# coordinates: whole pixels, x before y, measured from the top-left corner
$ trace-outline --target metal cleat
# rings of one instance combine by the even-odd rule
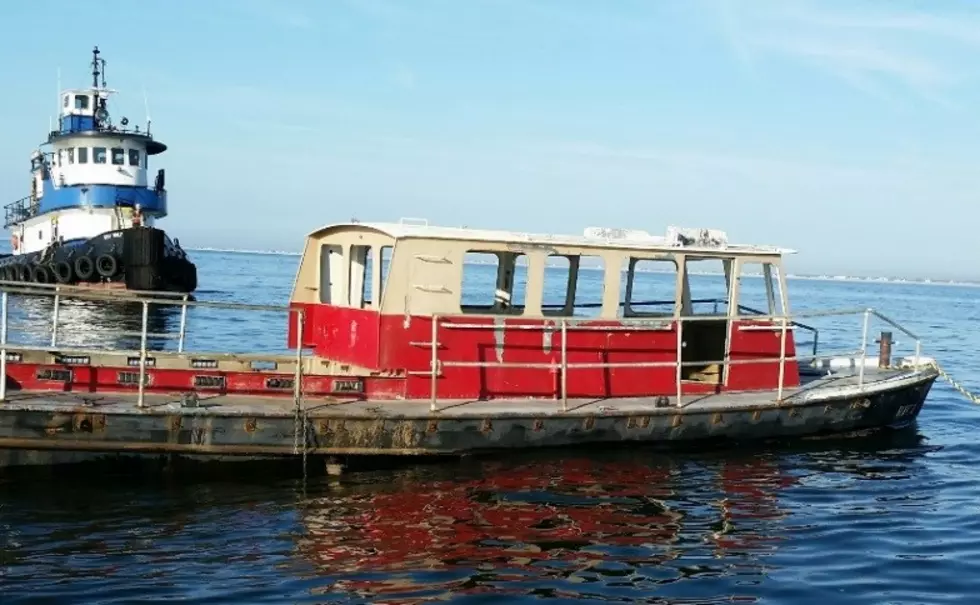
[[[200,400],[198,394],[195,392],[188,393],[182,393],[181,395],[180,406],[187,408],[196,408],[200,407]]]

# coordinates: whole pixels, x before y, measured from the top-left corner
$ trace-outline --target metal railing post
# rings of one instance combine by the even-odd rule
[[[433,412],[437,411],[437,383],[438,361],[437,339],[438,335],[438,316],[434,315],[432,317],[431,335],[430,384],[430,411]]]
[[[186,294],[182,298],[181,312],[178,341],[178,353],[183,353],[184,348],[186,329],[186,323],[188,307],[188,295]]]
[[[682,354],[683,348],[683,318],[679,317],[676,319],[677,327],[676,362],[676,371],[675,375],[676,385],[676,398],[677,396],[676,406],[681,408],[682,402],[682,378],[683,358]]]
[[[914,358],[914,364],[917,369],[920,365],[921,345],[921,339],[916,339],[915,353]]]
[[[144,407],[144,396],[146,376],[147,340],[148,322],[148,314],[149,302],[144,300],[142,308],[141,333],[140,356],[140,365],[137,406],[140,408]]]
[[[8,291],[3,291],[0,300],[0,316],[3,316],[0,320],[0,377],[0,402],[5,401],[6,395],[7,378],[6,374],[7,364],[7,352],[8,322]]]
[[[57,347],[57,339],[59,322],[60,302],[60,296],[59,289],[56,289],[54,297],[52,322],[51,347]]]
[[[871,310],[866,308],[864,315],[862,333],[861,349],[859,373],[859,387],[863,385],[864,376],[865,372],[866,354],[867,343]]]
[[[786,346],[787,336],[787,327],[788,317],[783,314],[781,323],[780,346],[780,353],[779,370],[778,383],[777,402],[781,402],[783,398],[784,385],[785,379]]]
[[[562,411],[567,413],[567,371],[568,367],[567,360],[567,323],[565,318],[561,318],[561,349],[560,353],[561,357],[560,368],[561,375],[560,380],[560,384],[562,403]]]
[[[294,404],[296,412],[299,413],[302,408],[302,377],[303,379],[302,366],[303,338],[304,320],[304,309],[297,309],[297,332],[296,355],[296,366],[294,376]]]

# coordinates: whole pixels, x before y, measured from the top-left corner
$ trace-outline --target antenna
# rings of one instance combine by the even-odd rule
[[[57,82],[57,90],[56,97],[57,107],[56,111],[55,116],[60,116],[62,111],[61,92],[61,70],[60,65],[57,69],[57,74],[56,78]],[[52,125],[52,121],[49,117],[49,132],[53,132]]]
[[[105,67],[106,63],[104,59],[99,59],[100,50],[96,45],[93,50],[93,59],[91,65],[92,65],[93,85],[94,88],[99,88],[99,76],[102,75],[102,82],[101,87],[106,88],[105,77]]]
[[[148,135],[150,131],[150,125],[151,121],[147,95],[146,90],[144,85],[142,92],[143,92],[146,117],[146,128]]]

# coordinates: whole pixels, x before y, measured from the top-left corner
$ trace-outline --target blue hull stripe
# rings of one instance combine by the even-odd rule
[[[161,218],[167,215],[166,192],[159,192],[143,187],[104,185],[75,185],[55,189],[50,186],[50,181],[45,181],[44,196],[40,199],[39,215],[57,210],[89,206],[110,208],[119,205],[134,205],[138,203],[145,215]]]

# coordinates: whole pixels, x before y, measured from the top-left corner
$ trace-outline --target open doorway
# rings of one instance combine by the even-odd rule
[[[682,380],[721,385],[725,375],[723,361],[726,357],[729,333],[729,308],[731,289],[731,273],[732,263],[731,259],[688,257],[684,260],[683,282],[682,317],[691,319],[683,322],[682,335],[683,340],[682,361],[686,364],[682,370]]]

